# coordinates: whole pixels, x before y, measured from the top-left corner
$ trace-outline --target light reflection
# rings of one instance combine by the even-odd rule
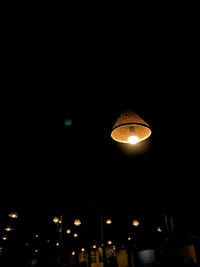
[[[150,149],[152,145],[152,139],[151,137],[141,142],[139,142],[135,145],[128,143],[122,143],[116,142],[117,147],[127,156],[136,156],[141,155],[147,153]]]
[[[137,144],[139,142],[139,138],[136,136],[129,136],[128,141],[129,144]]]

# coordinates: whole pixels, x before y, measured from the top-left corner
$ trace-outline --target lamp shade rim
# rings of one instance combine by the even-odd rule
[[[150,127],[148,127],[150,126],[142,123],[138,123],[132,122],[130,123],[123,123],[113,128],[111,134],[112,139],[121,143],[129,143],[127,138],[126,135],[122,137],[117,136],[116,133],[118,131],[120,131],[120,128],[125,128],[131,126],[135,126],[141,128],[145,128],[147,130],[145,134],[146,135],[141,135],[139,138],[138,142],[140,142],[148,138],[152,133],[152,131]]]
[[[124,126],[134,126],[134,125],[146,127],[150,129],[152,131],[149,125],[147,124],[134,122],[131,122],[127,123],[122,123],[118,125],[113,127],[112,132],[116,129],[121,127]]]

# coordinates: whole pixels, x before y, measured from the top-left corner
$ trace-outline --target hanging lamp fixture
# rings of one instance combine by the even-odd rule
[[[118,142],[124,143],[135,144],[148,138],[151,134],[151,130],[149,125],[139,116],[133,111],[127,110],[129,111],[123,111],[117,120],[112,129],[111,135],[112,139]]]

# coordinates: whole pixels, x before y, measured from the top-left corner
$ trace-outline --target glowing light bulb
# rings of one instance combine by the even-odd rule
[[[129,136],[128,141],[128,143],[133,144],[137,144],[139,142],[139,138],[136,136]]]
[[[16,219],[18,218],[18,214],[16,212],[12,212],[7,215],[11,218]]]
[[[74,222],[74,225],[78,226],[81,225],[81,221],[78,219],[77,218]]]
[[[81,251],[84,252],[85,250],[85,248],[82,248]]]
[[[71,232],[70,228],[69,230],[68,228],[66,231],[67,234],[70,234]]]
[[[72,251],[72,255],[74,256],[76,254],[75,251]]]
[[[11,232],[12,230],[13,229],[9,226],[4,229],[4,230],[8,232]]]
[[[106,224],[111,224],[112,223],[111,219],[107,219],[106,222]]]
[[[158,232],[162,232],[162,231],[161,227],[158,227],[157,230]]]
[[[92,248],[95,249],[96,249],[96,245],[93,245]]]
[[[140,224],[138,220],[133,220],[132,226],[133,225],[136,227],[140,225],[138,224]]]
[[[53,221],[55,224],[59,223],[59,218],[58,217],[54,217],[53,220]]]
[[[76,233],[74,233],[74,237],[77,238],[78,236],[78,234]]]

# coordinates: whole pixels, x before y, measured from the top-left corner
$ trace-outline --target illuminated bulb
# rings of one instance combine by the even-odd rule
[[[15,212],[10,212],[12,213],[8,214],[9,217],[15,219],[19,218],[18,217],[18,214]]]
[[[76,254],[75,251],[72,251],[72,255],[75,255]]]
[[[81,251],[84,252],[85,250],[85,248],[82,248]]]
[[[38,251],[39,250],[35,249],[35,253],[38,253]]]
[[[113,242],[109,240],[107,243],[109,245],[113,244],[111,243]]]
[[[108,219],[106,222],[106,224],[111,224],[112,223],[111,219]]]
[[[59,242],[58,243],[57,241],[56,246],[59,246]]]
[[[35,238],[38,238],[40,236],[37,234],[35,234]]]
[[[139,142],[139,138],[136,136],[129,136],[128,141],[128,143],[133,144],[137,144]]]
[[[78,235],[77,233],[74,233],[74,236],[75,238],[79,236]]]
[[[6,241],[4,240],[7,240],[7,236],[3,236],[2,239],[2,240]]]
[[[59,218],[58,217],[54,217],[53,220],[54,223],[59,223]]]
[[[128,237],[129,242],[132,238],[130,237]]]
[[[67,234],[70,234],[71,232],[70,228],[69,230],[68,228],[66,231]]]
[[[159,228],[158,226],[157,231],[160,232],[162,231],[160,226]]]
[[[93,245],[92,248],[95,249],[96,249],[96,245]]]
[[[8,226],[8,228],[7,226],[4,230],[8,232],[12,231],[12,228]]]
[[[81,225],[81,221],[78,219],[77,218],[74,222],[74,225],[78,226]]]
[[[137,220],[133,220],[133,221],[132,225],[137,226],[135,227],[139,226],[139,221]]]

